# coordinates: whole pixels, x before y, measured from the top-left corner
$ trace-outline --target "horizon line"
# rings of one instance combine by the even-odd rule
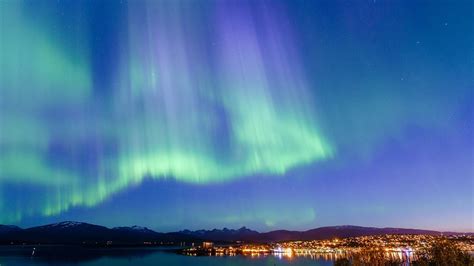
[[[288,229],[275,229],[268,231],[258,231],[246,226],[242,226],[238,228],[232,228],[224,226],[225,227],[219,228],[215,227],[211,229],[196,229],[194,230],[185,228],[176,231],[164,231],[152,229],[146,226],[136,224],[132,225],[107,226],[93,223],[75,220],[65,220],[61,221],[49,223],[30,226],[24,227],[18,225],[12,224],[0,224],[0,226],[13,226],[17,227],[21,229],[27,229],[57,224],[66,223],[78,223],[87,224],[104,227],[108,229],[112,229],[122,227],[135,227],[133,226],[142,227],[151,230],[158,233],[177,233],[188,230],[189,231],[205,231],[222,230],[226,229],[231,230],[238,230],[243,228],[251,230],[261,234],[279,231],[300,232],[304,232],[316,229],[332,227],[358,227],[363,228],[386,229],[394,229],[415,230],[430,231],[434,232],[445,233],[474,234],[474,230],[470,231],[460,230],[444,230],[430,229],[410,227],[403,227],[385,226],[381,227],[375,226],[367,226],[351,224],[329,225],[320,226],[314,227],[307,229],[296,230]]]

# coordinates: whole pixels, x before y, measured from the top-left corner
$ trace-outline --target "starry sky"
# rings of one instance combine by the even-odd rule
[[[30,226],[65,220],[83,221],[107,226],[142,225],[159,231],[246,226],[261,231],[284,229],[302,230],[321,226],[346,224],[422,228],[440,230],[474,231],[474,48],[473,3],[469,1],[405,1],[361,0],[347,1],[219,0],[137,1],[2,0],[0,4],[0,223]]]

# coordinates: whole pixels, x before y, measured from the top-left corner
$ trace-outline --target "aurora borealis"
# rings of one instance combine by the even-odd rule
[[[79,220],[108,225],[140,224],[162,231],[169,230],[248,226],[260,230],[279,228],[298,229],[337,224],[420,227],[443,230],[473,230],[473,199],[474,159],[473,129],[474,95],[472,2],[353,1],[49,1],[0,1],[0,223],[31,225],[52,221]]]

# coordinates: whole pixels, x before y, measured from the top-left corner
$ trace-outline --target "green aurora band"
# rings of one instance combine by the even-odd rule
[[[257,174],[282,175],[292,168],[332,157],[333,151],[317,126],[317,119],[306,80],[291,40],[282,36],[291,30],[279,24],[271,12],[264,13],[265,19],[260,26],[250,21],[245,9],[232,13],[216,8],[216,19],[221,21],[210,38],[220,46],[212,56],[215,60],[214,66],[206,61],[208,40],[196,38],[202,32],[202,25],[186,22],[185,16],[201,16],[182,9],[179,4],[168,4],[137,6],[131,5],[128,9],[128,31],[120,37],[118,62],[107,96],[99,96],[93,92],[103,89],[95,87],[89,48],[86,42],[74,39],[75,44],[72,48],[50,31],[52,27],[46,20],[41,23],[31,22],[21,2],[2,3],[0,29],[2,41],[0,45],[0,188],[7,184],[32,185],[38,188],[28,199],[17,198],[12,206],[0,193],[0,223],[20,221],[24,216],[39,215],[55,215],[76,206],[94,206],[119,191],[142,182],[144,178],[174,178],[182,182],[201,184],[222,182]],[[84,163],[77,157],[84,145],[93,142],[89,157],[95,157],[94,163]],[[51,155],[51,150],[58,146],[67,152],[60,159]],[[76,26],[71,35],[84,35],[86,31]],[[113,152],[108,151],[105,143],[111,143]],[[262,42],[270,48],[262,51]],[[263,41],[258,39],[259,34],[265,36]]]

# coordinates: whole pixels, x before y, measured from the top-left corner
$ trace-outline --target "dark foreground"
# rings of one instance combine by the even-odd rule
[[[312,258],[296,257],[291,258],[275,256],[260,256],[256,257],[240,256],[212,257],[196,257],[179,255],[174,248],[150,248],[146,247],[128,248],[93,248],[74,246],[0,246],[0,266],[23,265],[98,265],[170,265],[191,265],[202,266],[221,265],[226,266],[249,265],[253,266],[274,265],[333,265],[332,261],[321,258],[316,259]],[[35,247],[35,253],[32,257],[33,249]]]
[[[390,252],[382,251],[378,248],[374,249],[366,248],[356,252],[329,252],[317,253],[298,252],[294,250],[290,252],[270,253],[243,253],[224,254],[218,255],[217,251],[209,255],[186,254],[182,247],[134,247],[112,246],[106,247],[92,246],[40,245],[8,245],[0,246],[0,266],[17,265],[194,265],[199,266],[222,265],[226,266],[249,265],[264,265],[268,266],[285,265],[461,265],[474,265],[474,260],[471,253],[463,251],[458,243],[445,239],[439,239],[426,249],[417,251],[415,255],[411,253],[406,258],[402,256],[399,258]],[[247,245],[243,247],[243,251],[248,249]]]

